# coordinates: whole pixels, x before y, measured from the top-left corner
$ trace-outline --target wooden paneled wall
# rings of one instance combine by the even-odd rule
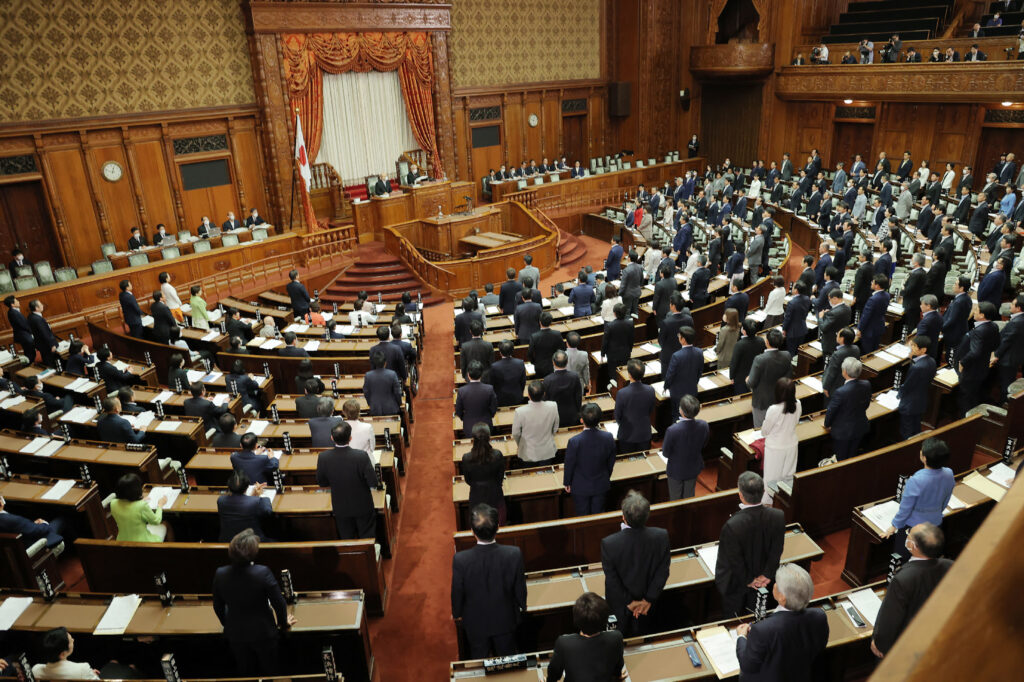
[[[37,172],[0,176],[0,183],[42,181],[59,251],[66,266],[86,266],[101,257],[100,244],[113,241],[121,251],[126,247],[132,226],[139,226],[147,237],[155,233],[157,223],[164,223],[171,234],[185,228],[194,231],[204,214],[219,225],[229,210],[241,217],[252,205],[267,213],[263,161],[259,138],[256,106],[249,106],[35,124],[17,124],[0,127],[0,156],[32,155],[36,160]],[[184,191],[179,166],[184,163],[226,158],[230,172],[230,185],[200,190]],[[225,136],[226,148],[175,154],[174,140],[216,135]],[[119,163],[124,171],[121,179],[113,183],[103,178],[102,166],[110,160]]]

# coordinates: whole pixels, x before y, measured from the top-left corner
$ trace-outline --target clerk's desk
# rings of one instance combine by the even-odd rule
[[[624,655],[625,666],[632,682],[661,682],[669,680],[719,680],[706,652],[695,638],[701,629],[721,625],[731,630],[741,623],[751,621],[750,616],[637,638],[627,639]],[[869,642],[874,630],[861,613],[865,626],[859,629],[839,606],[854,589],[811,601],[809,608],[821,608],[826,611],[829,633],[827,647],[816,663],[814,679],[818,682],[843,680],[843,671],[849,668],[872,665],[875,660],[869,649]],[[551,654],[549,650],[529,655],[537,657],[536,667],[491,674],[487,678],[503,682],[542,682]],[[459,682],[483,676],[483,660],[453,662],[450,667],[450,682]],[[700,667],[693,666],[686,651],[688,646],[693,646],[702,663]],[[884,598],[884,583],[876,583],[868,587],[880,598]]]
[[[604,576],[601,564],[597,562],[586,565],[527,573],[527,607],[524,622],[520,629],[521,646],[527,649],[550,648],[560,634],[573,631],[572,606],[577,598],[588,591],[604,596]],[[658,601],[658,630],[664,630],[682,627],[689,623],[706,621],[720,612],[713,568],[698,556],[697,550],[706,546],[718,546],[716,542],[673,550],[668,581]],[[795,563],[808,570],[811,563],[822,558],[824,552],[796,523],[786,528],[781,563]],[[466,650],[460,648],[460,656],[467,655]]]
[[[275,495],[272,504],[273,515],[263,522],[264,529],[270,537],[287,539],[291,541],[325,541],[337,539],[337,529],[332,510],[330,489],[316,486],[285,486],[282,494]],[[174,528],[174,541],[194,541],[211,540],[219,537],[220,526],[216,500],[228,491],[222,487],[193,486],[188,494],[181,493],[163,512],[163,517]],[[394,520],[386,503],[386,493],[382,490],[371,490],[377,517],[377,537],[383,557],[390,558],[395,536]],[[152,487],[147,485],[144,490],[144,497],[148,496]]]
[[[33,597],[33,602],[15,621],[9,632],[8,651],[35,651],[42,632],[58,627],[66,627],[75,637],[75,659],[96,662],[124,657],[125,640],[157,639],[156,645],[146,649],[146,657],[155,662],[165,653],[173,653],[182,678],[193,679],[201,675],[231,678],[235,670],[233,657],[226,652],[223,629],[214,611],[212,600],[179,595],[171,607],[164,607],[156,596],[146,594],[122,636],[94,635],[94,631],[110,603],[110,595],[87,593],[61,593],[52,601],[47,602],[36,592],[1,590],[0,599],[11,597]],[[338,670],[349,680],[377,680],[365,616],[367,609],[362,591],[335,592],[299,594],[297,603],[288,605],[288,612],[296,617],[297,623],[286,632],[287,641],[281,648],[283,667],[294,672],[309,673],[322,669],[322,647],[332,645]]]
[[[1006,488],[986,478],[996,463],[988,463],[958,474],[952,495],[966,506],[953,509],[947,506],[943,514],[942,530],[945,538],[943,556],[955,559],[995,505],[1006,492]],[[853,510],[851,528],[842,578],[853,585],[862,585],[885,576],[893,548],[893,540],[881,537],[887,528],[879,527],[864,514],[866,510],[894,499],[890,497],[857,507]],[[1010,467],[1015,470],[1023,453],[1019,450]]]
[[[231,453],[238,449],[219,449],[208,448],[198,451],[186,465],[187,472],[200,485],[223,485],[233,470],[230,459]],[[279,467],[287,484],[302,485],[316,485],[316,471],[318,455],[325,449],[296,449],[290,454],[280,453]],[[377,449],[371,455],[375,463],[381,466],[381,476],[391,500],[391,511],[399,512],[402,496],[401,479],[397,468],[394,450]]]
[[[168,479],[173,473],[168,467],[165,471],[158,460],[156,450],[152,445],[140,444],[129,449],[125,444],[117,444],[100,441],[72,439],[61,446],[51,454],[43,456],[23,451],[34,442],[35,436],[3,429],[0,433],[0,455],[6,458],[14,472],[30,473],[68,478],[82,478],[82,467],[87,466],[91,477],[97,483],[104,494],[113,492],[116,480],[126,473],[135,473],[144,481],[158,484]],[[55,442],[63,438],[53,438]]]
[[[515,410],[520,406],[500,406],[492,419],[491,434],[504,433],[511,433]],[[601,410],[603,419],[612,418],[615,407],[615,400],[608,392],[594,395],[589,394],[584,396],[583,404],[591,402],[596,403]],[[453,430],[457,439],[462,436],[463,425],[461,420],[457,415],[453,415],[452,420]],[[457,392],[453,397],[453,404],[457,397]]]
[[[502,484],[510,522],[515,523],[544,521],[571,517],[575,512],[571,497],[563,488],[564,464],[507,471]],[[624,454],[617,457],[611,476],[611,488],[607,495],[606,508],[618,508],[622,499],[631,489],[639,492],[652,501],[668,499],[667,483],[664,477],[666,463],[657,451]],[[457,528],[462,531],[470,528],[469,486],[461,475],[453,478],[453,498]]]
[[[155,246],[151,245],[132,251],[118,251],[111,254],[107,257],[115,269],[130,268],[129,260],[130,254],[141,253],[147,254],[150,262],[159,261],[164,259],[162,252],[164,248],[177,247],[181,255],[189,255],[195,253],[195,243],[205,240],[191,236],[184,239],[179,239],[174,235],[175,241],[167,241]],[[244,248],[243,244],[254,241],[252,231],[248,228],[240,227],[233,230],[222,231],[215,236],[205,239],[213,250],[224,248]],[[267,236],[274,236],[276,232],[274,226],[268,223],[263,223],[257,228],[265,231]],[[223,239],[225,235],[232,235],[237,238],[238,244],[223,246]]]
[[[49,521],[58,516],[70,514],[80,514],[84,516],[82,527],[88,527],[93,538],[106,538],[116,532],[115,524],[108,519],[106,511],[102,507],[100,489],[95,483],[87,484],[77,480],[74,486],[57,500],[43,499],[44,495],[61,479],[18,474],[7,480],[0,479],[0,494],[6,501],[5,510],[33,519],[43,518]]]
[[[372,197],[368,200],[353,202],[351,207],[354,225],[360,242],[370,241],[381,238],[381,230],[385,226],[431,216],[437,214],[439,205],[445,216],[464,207],[465,201],[464,197],[475,195],[474,182],[455,182],[444,180],[419,182],[416,186],[402,185],[388,196]]]
[[[889,495],[896,487],[899,475],[910,475],[921,468],[920,453],[923,442],[931,437],[941,438],[948,445],[951,455],[948,465],[955,474],[969,470],[983,419],[980,415],[975,415],[889,446],[833,464],[796,472],[791,486],[781,485],[774,497],[773,506],[785,512],[787,522],[799,521],[810,534],[817,536],[848,527],[851,511],[856,507]]]

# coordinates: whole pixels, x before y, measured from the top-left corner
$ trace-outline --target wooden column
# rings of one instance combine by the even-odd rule
[[[434,104],[436,136],[439,154],[445,172],[449,173],[452,178],[456,177],[456,165],[450,67],[447,47],[448,31],[435,31],[430,33],[431,44],[433,55],[434,75],[432,91]]]

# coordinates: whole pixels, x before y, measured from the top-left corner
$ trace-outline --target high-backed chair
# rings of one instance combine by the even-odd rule
[[[107,258],[92,262],[91,268],[92,274],[110,273],[113,269],[113,265]],[[147,256],[145,262],[148,262],[148,256]],[[132,254],[135,255],[146,255],[144,254]],[[131,256],[129,256],[129,261],[131,261]]]
[[[14,284],[10,272],[5,268],[0,269],[0,292],[6,293],[14,290]]]
[[[222,236],[222,246],[234,246],[238,245],[239,241],[238,236],[234,234],[226,234]]]
[[[268,231],[264,228],[257,228],[252,230],[252,237],[254,241],[261,241],[266,239],[268,235]]]
[[[133,253],[129,255],[129,265],[134,266],[143,265],[149,263],[149,253]]]
[[[36,277],[31,275],[17,277],[14,281],[15,287],[18,291],[26,290],[38,287],[39,283]]]
[[[55,279],[51,264],[47,261],[40,261],[34,264],[35,272],[37,279],[41,285],[45,285],[54,283]]]
[[[210,251],[212,247],[210,241],[207,239],[203,239],[195,242],[193,246],[194,246],[194,253],[200,253]]]
[[[31,265],[24,265],[15,267],[14,277],[19,277],[32,276],[34,273]]]
[[[102,255],[106,257],[109,256],[117,251],[117,247],[114,243],[110,242],[111,243],[104,243],[100,245]]]
[[[54,274],[57,282],[65,282],[77,279],[78,275],[77,270],[71,267],[63,267],[57,269]]]
[[[171,260],[180,257],[180,249],[176,246],[162,248],[161,252],[163,260]]]

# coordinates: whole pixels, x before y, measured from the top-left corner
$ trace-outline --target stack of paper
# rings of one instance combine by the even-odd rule
[[[210,382],[215,382],[223,376],[223,373],[215,370],[208,374],[204,375],[201,380],[205,383]]]
[[[592,351],[591,354],[597,364],[602,364],[602,356],[600,351]]]
[[[137,429],[145,429],[155,418],[155,412],[147,410],[136,415],[135,421]]]
[[[491,306],[486,306],[485,309],[487,315],[495,315],[499,314],[500,310],[496,304]]]
[[[161,432],[172,432],[177,430],[181,426],[182,422],[178,421],[169,420],[165,420],[160,422],[155,428],[156,431]]]
[[[203,377],[205,373],[201,371],[195,370],[187,370],[186,375],[187,379],[189,383],[194,383],[200,381]]]
[[[880,534],[884,533],[892,524],[893,519],[899,510],[899,503],[894,500],[890,500],[865,509],[862,512],[863,516],[871,523]]]
[[[222,314],[220,310],[215,308],[215,309],[208,311],[208,317],[211,322],[215,322],[221,318]]]
[[[151,327],[154,322],[154,317],[147,315],[145,315],[141,318],[143,326],[147,327]]]
[[[321,314],[323,318],[324,318],[325,322],[329,322],[333,319],[334,315],[333,313],[329,312],[325,312]]]
[[[65,386],[65,390],[71,392],[79,392],[86,390],[82,387],[86,384],[91,383],[86,377],[81,377],[72,381]]]
[[[715,573],[716,565],[717,564],[718,544],[715,544],[701,547],[696,550],[698,555],[703,561],[712,575]]]
[[[758,429],[748,429],[737,434],[741,441],[749,445],[762,437],[761,431]]]
[[[212,341],[218,337],[220,333],[219,330],[211,330],[206,334],[201,337],[201,341],[207,342]]]
[[[902,359],[906,359],[910,357],[910,348],[904,344],[900,343],[895,343],[886,348],[886,351],[891,354]]]
[[[166,499],[161,509],[168,509],[173,505],[180,493],[179,489],[166,486],[157,486],[152,488],[146,498],[148,503],[153,510],[157,509],[157,501],[165,497]]]
[[[655,390],[657,397],[663,398],[667,398],[669,396],[665,391],[664,385],[664,381],[661,381],[650,384]]]
[[[562,307],[558,309],[558,313],[559,312],[566,316],[570,316],[571,317],[574,313],[574,306],[565,306],[567,307]]]
[[[525,368],[528,375],[532,375],[536,373],[536,369],[534,364],[530,362],[524,362]]]
[[[660,353],[660,346],[656,344],[649,342],[641,345],[642,350],[647,353],[656,354]]]
[[[896,410],[899,406],[899,400],[896,390],[891,390],[879,395],[876,399],[877,402],[884,407],[890,410]]]
[[[713,362],[717,359],[717,355],[713,348],[708,348],[703,350],[703,357],[706,362]]]
[[[654,374],[659,374],[662,372],[662,368],[661,364],[659,360],[652,360],[646,363],[645,374],[649,375]]]
[[[884,350],[879,350],[875,352],[875,357],[879,359],[888,364],[897,364],[901,359],[889,353]]]
[[[990,468],[987,478],[1008,489],[1013,483],[1015,476],[1015,471],[1002,462],[999,462]]]
[[[375,465],[380,464],[382,454],[382,450],[376,449],[371,453],[371,459]]]
[[[135,594],[114,597],[94,631],[93,635],[123,635],[142,601],[141,597]]]
[[[739,664],[736,653],[736,643],[734,638],[723,625],[710,628],[706,628],[697,632],[696,637],[720,679],[726,678],[736,674],[739,670]]]
[[[14,397],[8,398],[0,402],[0,408],[7,409],[14,406],[26,401],[26,398],[23,396],[16,396]]]
[[[352,325],[340,325],[335,329],[344,336],[348,336],[352,335],[355,329]]]
[[[36,437],[31,441],[18,451],[27,454],[34,454],[51,440],[49,437],[42,436],[40,437]]]
[[[822,393],[824,389],[819,377],[815,376],[807,376],[800,379],[799,381],[813,390],[817,393]]]
[[[0,631],[8,631],[22,614],[33,602],[32,597],[8,597],[0,606]]]
[[[158,402],[166,404],[167,402],[173,398],[174,394],[172,391],[163,390],[153,399],[153,403]]]
[[[69,491],[75,486],[75,480],[71,479],[62,479],[55,484],[45,493],[41,497],[41,499],[48,500],[59,500]]]
[[[613,437],[617,438],[617,436],[619,425],[613,421],[605,422],[603,424],[604,429],[613,435]]]
[[[226,405],[229,401],[231,396],[226,393],[218,393],[213,395],[212,401],[215,405],[220,406]]]
[[[816,340],[809,343],[808,345],[812,348],[819,352],[823,352],[823,348],[821,342]]]
[[[69,421],[75,423],[83,424],[86,423],[95,417],[97,413],[95,409],[82,406],[74,408],[62,416],[60,421]]]
[[[36,452],[36,456],[45,457],[51,456],[65,444],[64,441],[55,439],[50,441],[49,443],[45,445]]]
[[[710,378],[706,376],[702,376],[698,382],[698,388],[701,390],[712,390],[718,387],[716,383]]]
[[[869,625],[873,626],[876,620],[882,602],[871,588],[856,591],[849,594],[849,600]]]
[[[320,340],[310,340],[304,345],[304,349],[308,352],[314,352],[318,350],[320,346]]]
[[[954,386],[958,385],[958,374],[951,368],[947,367],[938,371],[936,374],[936,378],[940,381],[950,386]]]
[[[262,420],[253,420],[249,425],[246,432],[250,432],[257,436],[261,435],[266,428],[270,422]]]
[[[265,340],[259,347],[265,350],[273,349],[280,346],[284,346],[284,341],[277,339],[271,338]]]
[[[260,496],[266,498],[272,502],[276,494],[276,489],[272,487],[269,487],[264,489]],[[245,494],[251,496],[255,487],[255,484],[249,486],[246,490]]]
[[[7,350],[0,350],[0,364],[5,364],[13,360],[14,356]]]
[[[719,372],[720,375],[727,379],[730,379],[730,370],[727,368],[723,369],[720,369]]]
[[[966,508],[966,503],[961,500],[954,495],[951,495],[950,499],[946,507],[943,512],[943,517],[954,511],[958,509]]]

